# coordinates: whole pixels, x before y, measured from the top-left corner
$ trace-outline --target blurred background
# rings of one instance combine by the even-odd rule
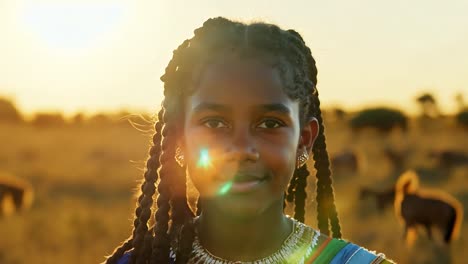
[[[142,175],[152,133],[152,122],[162,99],[162,84],[159,79],[172,55],[172,51],[209,17],[222,16],[247,22],[260,21],[275,23],[286,29],[295,29],[303,35],[317,62],[319,87],[325,121],[328,151],[332,162],[336,201],[345,238],[368,248],[382,252],[400,263],[463,263],[468,256],[466,252],[468,231],[463,220],[459,237],[446,246],[442,241],[442,231],[435,225],[430,239],[425,228],[418,228],[412,248],[405,243],[403,226],[394,213],[395,183],[404,171],[413,169],[419,177],[421,191],[449,194],[454,199],[434,198],[445,201],[456,199],[464,207],[468,207],[468,69],[468,1],[348,1],[246,1],[223,2],[208,0],[192,2],[175,1],[85,0],[0,0],[0,109],[0,254],[0,263],[98,263],[131,233],[136,187]],[[307,223],[315,227],[315,181],[310,176]],[[444,222],[435,213],[429,221]]]

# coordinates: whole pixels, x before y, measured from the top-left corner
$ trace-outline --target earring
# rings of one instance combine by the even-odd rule
[[[181,150],[180,147],[177,147],[175,152],[175,156],[174,157],[176,161],[179,165],[180,167],[184,167],[185,166],[185,162],[184,155]]]
[[[304,147],[303,146],[300,150],[298,149],[297,153],[296,168],[298,169],[305,165],[305,164],[309,158],[309,155],[306,148]]]

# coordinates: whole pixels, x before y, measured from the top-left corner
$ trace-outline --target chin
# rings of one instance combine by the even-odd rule
[[[264,200],[260,199],[249,199],[243,200],[236,197],[222,197],[222,199],[216,199],[213,204],[219,213],[221,212],[227,217],[235,219],[244,220],[255,218],[264,213],[271,205]]]

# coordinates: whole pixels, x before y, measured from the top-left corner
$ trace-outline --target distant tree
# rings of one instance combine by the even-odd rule
[[[32,125],[39,127],[45,127],[62,126],[66,124],[65,120],[62,114],[58,113],[36,113],[31,122]]]
[[[457,124],[463,127],[468,128],[468,109],[466,108],[463,110],[462,110],[455,115],[457,116],[455,116]]]
[[[101,126],[101,125],[105,126],[109,125],[113,123],[113,119],[111,115],[103,113],[96,113],[96,114],[88,118],[86,121],[87,124]]]
[[[24,121],[20,113],[17,109],[13,102],[5,98],[0,98],[0,121],[5,122],[6,122],[16,123]]]
[[[439,116],[440,114],[437,104],[436,100],[432,94],[428,93],[424,93],[416,98],[416,101],[420,104],[422,113],[422,116],[427,117],[433,118]]]
[[[84,123],[84,114],[82,113],[76,113],[71,119],[71,123],[75,125],[80,125]]]
[[[380,107],[376,108],[371,108],[362,110],[355,115],[350,121],[350,124],[354,132],[364,128],[373,128],[385,133],[389,132],[395,128],[399,128],[406,132],[407,126],[407,118],[405,114],[398,110],[384,107]]]

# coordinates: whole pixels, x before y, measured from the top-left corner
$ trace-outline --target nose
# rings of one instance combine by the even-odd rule
[[[232,130],[232,135],[231,140],[226,149],[227,159],[231,161],[249,161],[256,162],[259,158],[259,153],[256,145],[255,138],[250,128],[246,127],[239,127]]]

